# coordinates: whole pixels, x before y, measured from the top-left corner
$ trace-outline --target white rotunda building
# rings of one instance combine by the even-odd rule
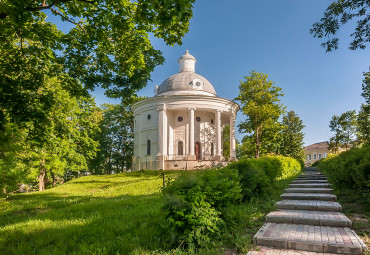
[[[196,59],[188,51],[178,60],[180,68],[178,73],[168,78],[159,86],[155,86],[155,96],[135,103],[132,108],[134,116],[134,147],[133,170],[150,169],[177,170],[204,168],[208,168],[221,163],[236,160],[235,141],[235,118],[239,108],[238,104],[230,100],[218,97],[214,88],[208,80],[195,72]],[[225,125],[230,125],[230,158],[226,159],[223,156],[222,132]]]

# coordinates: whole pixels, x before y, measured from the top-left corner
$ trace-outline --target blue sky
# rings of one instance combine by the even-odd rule
[[[178,59],[187,49],[197,59],[196,72],[205,77],[212,83],[218,95],[223,98],[232,99],[237,96],[239,83],[253,70],[269,74],[269,80],[275,81],[275,85],[282,88],[285,94],[282,101],[288,110],[294,110],[302,119],[305,127],[305,145],[328,140],[332,134],[328,126],[331,117],[353,109],[358,111],[364,100],[361,96],[362,73],[368,70],[369,64],[369,49],[353,51],[348,49],[349,35],[352,31],[354,24],[347,24],[339,30],[340,46],[339,50],[327,54],[321,46],[321,40],[312,37],[309,30],[314,22],[319,21],[327,7],[333,1],[315,0],[304,1],[290,0],[267,0],[263,1],[237,0],[228,1],[208,0],[197,0],[194,9],[194,13],[188,34],[184,37],[182,46],[171,47],[164,44],[162,40],[153,38],[152,42],[155,48],[162,51],[166,60],[165,64],[156,68],[152,75],[152,81],[138,94],[144,96],[153,96],[153,89],[155,85],[159,85],[168,77],[178,72]],[[105,98],[102,90],[97,89],[93,94],[98,104],[106,102],[119,102]],[[238,112],[237,124],[244,119],[243,114]],[[244,134],[237,134],[237,139],[241,139]]]

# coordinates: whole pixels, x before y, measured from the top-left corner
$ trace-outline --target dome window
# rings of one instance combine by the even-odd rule
[[[194,86],[192,87],[197,89],[202,88],[204,83],[203,82],[201,79],[195,79],[190,82],[190,84]]]
[[[201,118],[200,117],[196,117],[196,121],[199,122],[201,121]]]

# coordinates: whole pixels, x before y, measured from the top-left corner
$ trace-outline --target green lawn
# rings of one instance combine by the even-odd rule
[[[167,245],[169,233],[165,223],[165,216],[161,210],[162,202],[161,196],[162,178],[158,171],[148,171],[143,173],[137,172],[112,175],[83,177],[43,192],[14,195],[7,199],[0,200],[0,254],[117,254],[170,254],[174,251]],[[263,224],[265,215],[274,209],[274,202],[281,200],[279,196],[294,177],[276,181],[269,188],[263,196],[253,198],[250,202],[226,208],[228,217],[232,217],[234,223],[225,230],[220,240],[214,240],[214,247],[210,250],[199,250],[197,254],[244,254],[253,247],[252,242],[252,237]],[[178,172],[173,171],[166,174],[167,178],[175,178]],[[176,254],[189,254],[186,250],[181,249]]]
[[[46,191],[27,194],[20,194],[12,196],[6,200],[0,200],[0,254],[127,254],[131,253],[140,254],[150,251],[166,248],[162,226],[165,220],[160,208],[162,204],[160,191],[162,184],[162,179],[158,172],[128,173],[105,176],[88,176],[77,179],[60,186]],[[168,175],[177,174],[175,172]]]

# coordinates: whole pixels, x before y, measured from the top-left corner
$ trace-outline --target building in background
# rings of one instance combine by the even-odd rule
[[[230,100],[218,97],[214,88],[208,80],[195,72],[196,59],[187,52],[179,60],[180,72],[168,78],[159,86],[155,87],[155,96],[138,102],[133,105],[134,121],[134,147],[133,170],[150,169],[188,169],[207,168],[224,162],[236,160],[235,139],[235,121],[237,112],[239,108],[238,104]],[[222,132],[225,125],[230,125],[230,158],[226,159],[223,156]]]
[[[329,148],[328,150],[329,144],[328,140],[324,142],[316,143],[305,147],[303,148],[305,152],[305,166],[308,166],[317,161],[323,158],[327,157],[328,152],[329,154]]]

